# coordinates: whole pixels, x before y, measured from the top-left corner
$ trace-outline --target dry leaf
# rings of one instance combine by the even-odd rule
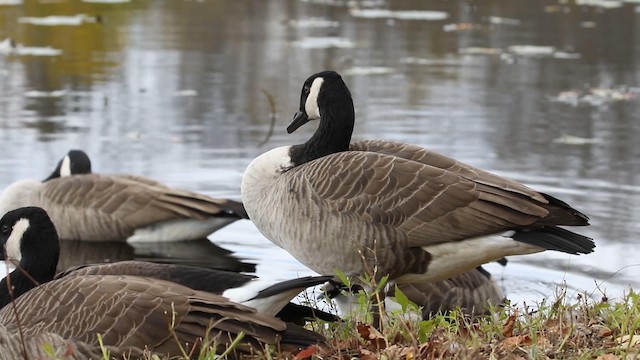
[[[293,360],[298,360],[305,359],[311,357],[318,352],[318,348],[312,344],[305,349],[299,352],[294,356]]]
[[[627,347],[632,347],[637,345],[640,344],[640,335],[624,335],[616,339],[616,343],[617,342],[621,345]]]
[[[605,326],[596,324],[597,325],[592,325],[591,328],[597,335],[599,337],[607,337],[612,335],[612,330]]]
[[[369,342],[373,345],[378,349],[384,349],[386,346],[386,342],[384,336],[376,329],[370,325],[366,324],[359,324],[356,326],[358,332],[362,338]]]
[[[360,348],[359,351],[360,355],[359,359],[364,360],[378,360],[379,358],[378,356],[371,351],[364,348]]]
[[[508,337],[499,344],[504,348],[510,348],[519,346],[523,344],[529,344],[531,343],[531,339],[529,335],[520,335],[516,336]]]
[[[616,356],[612,354],[605,354],[597,357],[596,360],[619,360],[619,357]]]
[[[516,318],[518,315],[517,309],[513,314],[509,316],[509,317],[503,326],[503,335],[506,337],[512,337],[513,335],[513,329],[515,324]]]

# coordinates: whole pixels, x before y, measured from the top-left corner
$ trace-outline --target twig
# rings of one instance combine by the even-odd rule
[[[276,116],[276,104],[275,99],[271,93],[264,88],[260,88],[260,90],[266,97],[269,104],[270,110],[270,124],[268,132],[264,140],[258,144],[259,147],[267,143],[270,139],[273,134],[275,126]]]

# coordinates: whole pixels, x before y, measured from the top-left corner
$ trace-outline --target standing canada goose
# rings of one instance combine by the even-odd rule
[[[109,241],[169,241],[202,239],[222,227],[247,216],[242,204],[232,200],[212,198],[208,196],[188,191],[168,187],[154,180],[137,176],[92,174],[90,161],[87,155],[79,150],[72,150],[59,162],[55,170],[45,181],[30,180],[20,180],[8,186],[0,197],[0,215],[18,207],[35,206],[44,208],[50,215],[57,227],[60,238],[64,240]]]
[[[388,275],[398,283],[409,282],[417,283],[442,280],[505,256],[553,250],[574,254],[591,253],[595,245],[590,238],[562,229],[558,225],[588,225],[588,218],[562,201],[531,189],[515,181],[500,177],[414,145],[384,141],[360,142],[350,145],[354,124],[354,107],[350,92],[339,74],[332,71],[323,71],[308,78],[303,85],[299,109],[287,130],[289,134],[310,120],[320,120],[318,129],[306,143],[276,148],[261,155],[252,161],[243,174],[241,189],[242,199],[249,216],[264,236],[293,255],[299,261],[320,274],[332,275],[338,268],[348,275],[364,274],[377,267],[377,277]]]
[[[493,280],[490,273],[481,267],[457,275],[445,280],[432,282],[387,284],[385,302],[387,310],[397,308],[398,305],[393,303],[392,298],[396,296],[396,287],[410,300],[421,308],[422,318],[426,320],[438,313],[445,313],[459,308],[463,315],[470,317],[485,314],[493,307],[504,304],[506,299],[504,294]],[[363,288],[357,285],[348,292],[344,285],[331,280],[324,287],[327,297],[335,301],[342,313],[349,313],[353,305],[359,306],[352,293]]]
[[[181,265],[159,264],[137,261],[127,261],[109,264],[87,265],[71,269],[57,275],[57,279],[75,277],[115,275],[122,276],[135,276],[170,281],[192,289],[224,296],[236,302],[249,306],[269,315],[281,315],[283,319],[299,322],[305,317],[311,317],[315,315],[326,320],[336,320],[335,316],[302,306],[289,304],[290,300],[306,288],[324,283],[329,280],[331,276],[309,276],[273,284],[262,281],[254,276],[218,270]],[[44,210],[37,207],[26,207],[10,211],[0,219],[0,244],[3,250],[0,260],[8,260],[17,263],[16,269],[0,282],[0,307],[4,307],[12,301],[38,285],[49,282],[54,278],[56,265],[59,255],[59,244],[54,225]]]

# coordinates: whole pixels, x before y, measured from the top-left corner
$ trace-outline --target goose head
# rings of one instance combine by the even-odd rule
[[[59,247],[58,236],[54,225],[44,209],[37,207],[24,207],[7,212],[0,220],[0,244],[2,248],[0,255],[0,260],[10,260],[19,267],[12,272],[10,281],[13,288],[14,296],[18,296],[37,285],[51,280],[55,274],[57,264],[59,256]],[[4,285],[0,292],[7,291]]]
[[[43,181],[47,181],[56,178],[80,174],[89,174],[92,172],[91,167],[91,162],[88,156],[84,151],[73,149],[68,152],[66,156],[59,161],[54,171]]]
[[[348,150],[354,125],[354,106],[350,91],[339,74],[333,71],[322,71],[311,76],[304,82],[300,97],[300,107],[287,129],[287,133],[292,133],[308,122],[314,120],[320,120],[320,125],[310,140],[303,144],[293,146],[291,150],[291,161],[296,166],[323,156],[342,151]]]

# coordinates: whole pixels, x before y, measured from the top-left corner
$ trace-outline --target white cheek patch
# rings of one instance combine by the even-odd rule
[[[70,166],[71,164],[69,156],[68,155],[63,158],[63,159],[60,170],[60,176],[63,177],[72,175],[71,172],[71,168]]]
[[[29,229],[30,223],[28,219],[20,218],[14,225],[11,233],[5,245],[5,250],[7,259],[12,259],[17,261],[21,261],[21,255],[20,246],[24,233]]]
[[[317,99],[318,101],[318,95],[321,87],[324,81],[323,77],[317,77],[312,83],[309,94],[306,100],[305,105],[305,111],[307,115],[309,120],[315,120],[320,119],[319,109]]]

